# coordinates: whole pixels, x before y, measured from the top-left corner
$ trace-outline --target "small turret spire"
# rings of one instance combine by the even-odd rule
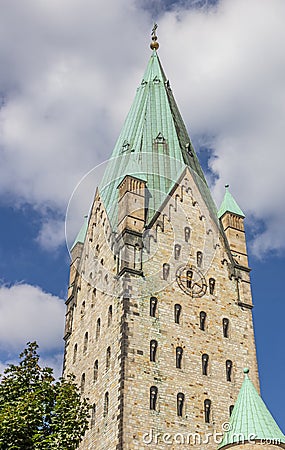
[[[152,41],[150,45],[150,48],[153,50],[158,50],[159,46],[159,42],[158,44],[157,39],[156,31],[158,27],[158,26],[155,22],[154,24],[151,35],[152,39]]]
[[[244,218],[246,216],[245,215],[236,202],[229,190],[229,184],[225,184],[225,193],[223,201],[220,208],[218,212],[218,217],[220,218],[227,212],[232,213]]]
[[[244,368],[244,380],[232,412],[227,429],[217,450],[224,448],[233,447],[238,444],[246,444],[250,442],[253,444],[263,442],[275,442],[276,446],[284,448],[285,441],[285,437],[281,430],[277,424],[248,376],[249,372],[249,368]],[[253,445],[249,448],[255,447]]]

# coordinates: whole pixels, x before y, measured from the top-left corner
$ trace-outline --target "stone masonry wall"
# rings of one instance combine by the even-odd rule
[[[251,380],[259,389],[251,307],[251,296],[248,271],[235,269],[223,235],[208,211],[203,199],[192,178],[189,170],[174,191],[144,236],[143,267],[143,277],[132,274],[117,280],[117,249],[103,205],[98,194],[93,205],[86,238],[78,270],[77,288],[72,287],[74,294],[74,308],[71,334],[66,338],[65,374],[73,372],[80,385],[83,372],[85,376],[84,395],[97,407],[90,427],[79,450],[91,450],[182,449],[190,446],[204,450],[215,450],[218,445],[214,438],[215,433],[223,433],[225,425],[229,419],[229,409],[235,402],[243,380],[243,367],[249,367]],[[185,266],[193,268],[197,292],[202,285],[200,296],[190,296],[185,277]],[[156,386],[158,390],[156,409],[150,410],[150,386]],[[177,393],[183,393],[185,397],[182,418],[177,415]],[[150,361],[150,340],[157,340],[157,351],[155,362]],[[210,422],[205,424],[204,403],[206,399],[211,401]],[[202,354],[209,355],[208,374],[202,375]],[[157,298],[157,309],[155,317],[150,317],[150,300],[153,296]],[[176,367],[176,346],[183,349],[181,369]],[[174,323],[174,304],[181,305],[180,323]],[[226,379],[226,360],[232,361],[231,382]],[[223,336],[223,317],[229,320],[228,338]],[[200,329],[200,311],[206,312],[205,330]],[[109,395],[108,415],[104,415],[104,399],[107,391]],[[111,348],[110,368],[106,369],[106,351]],[[209,294],[209,278],[215,279],[214,292]],[[98,379],[94,382],[94,363],[98,359]],[[197,252],[202,252],[202,261],[199,268],[197,262]],[[100,318],[100,337],[96,331],[98,318]],[[108,312],[112,305],[112,320],[108,322]],[[74,348],[77,343],[77,354],[74,362]],[[86,332],[88,332],[88,344],[85,352],[86,342]],[[195,443],[191,433],[197,434]],[[188,227],[191,235],[188,240]],[[208,287],[203,288],[204,281]]]

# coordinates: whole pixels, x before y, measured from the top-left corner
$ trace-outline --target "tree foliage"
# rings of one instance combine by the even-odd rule
[[[85,399],[81,398],[73,376],[55,382],[52,369],[47,367],[41,368],[39,364],[38,345],[34,342],[28,344],[26,348],[20,355],[20,361],[18,365],[10,364],[4,372],[4,376],[1,376],[0,391],[0,450],[51,450],[55,449],[70,450],[76,449],[88,428],[88,422],[90,406]]]

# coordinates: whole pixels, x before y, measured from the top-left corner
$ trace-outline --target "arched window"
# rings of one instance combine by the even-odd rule
[[[96,329],[96,340],[98,340],[100,335],[101,322],[99,317],[97,320]]]
[[[90,422],[91,428],[95,425],[96,411],[96,404],[93,404],[91,410],[91,424]]]
[[[222,322],[223,326],[223,336],[226,338],[230,337],[229,336],[229,319],[225,318],[224,317]]]
[[[108,328],[111,324],[112,320],[112,305],[110,305],[108,311]]]
[[[106,354],[106,369],[107,371],[110,367],[111,353],[111,349],[110,345],[107,349]]]
[[[185,227],[184,230],[185,242],[189,242],[190,240],[190,234],[191,232],[190,227]]]
[[[95,383],[98,379],[98,372],[99,364],[97,359],[94,364],[93,380]]]
[[[231,417],[234,407],[234,405],[230,405],[229,410],[229,416]]]
[[[77,342],[74,346],[73,357],[73,365],[76,361],[77,357],[77,351],[78,347]]]
[[[177,415],[180,417],[184,416],[183,415],[183,409],[184,405],[185,397],[183,393],[179,392],[177,395]]]
[[[109,394],[110,393],[106,392],[104,398],[104,416],[105,418],[108,414],[109,410]]]
[[[182,363],[183,351],[182,346],[181,348],[180,346],[176,348],[176,368],[182,369],[180,368],[182,368]]]
[[[86,332],[84,336],[84,340],[83,351],[84,355],[87,351],[88,347],[88,332]]]
[[[179,324],[180,322],[181,312],[182,308],[180,304],[175,304],[174,307],[174,317],[175,323]]]
[[[204,411],[205,419],[205,423],[210,423],[211,409],[211,400],[207,399],[204,402]]]
[[[156,357],[157,349],[158,344],[156,340],[151,340],[150,343],[150,360],[151,362],[155,362],[156,361]]]
[[[151,297],[150,300],[150,316],[152,317],[156,317],[157,305],[157,298],[155,297]]]
[[[214,278],[210,278],[209,281],[209,290],[210,294],[214,294],[215,288],[215,280]]]
[[[202,311],[200,313],[200,329],[203,331],[205,331],[206,323],[206,319],[207,315],[206,312]]]
[[[83,373],[81,377],[81,382],[80,386],[81,394],[83,394],[85,389],[85,373]]]
[[[174,257],[177,261],[179,259],[181,251],[181,245],[179,244],[175,244],[174,247]]]
[[[158,390],[156,386],[151,386],[150,391],[150,409],[152,410],[156,410],[157,402]]]
[[[202,357],[202,374],[204,375],[208,375],[208,366],[209,358],[208,354],[203,354]]]
[[[226,377],[227,381],[233,381],[231,380],[232,378],[232,366],[233,364],[231,360],[227,360],[226,363]]]
[[[203,253],[200,251],[198,251],[196,256],[197,260],[197,265],[198,267],[202,267],[203,257]]]
[[[192,270],[187,270],[186,275],[186,284],[187,288],[191,288],[192,284],[193,272]]]
[[[170,270],[170,267],[168,263],[164,263],[163,266],[163,279],[166,280],[168,279]]]

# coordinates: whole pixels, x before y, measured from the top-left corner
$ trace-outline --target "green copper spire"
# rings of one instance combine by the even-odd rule
[[[113,228],[116,229],[117,219],[117,201],[118,195],[117,188],[119,184],[126,175],[131,175],[130,170],[134,168],[135,176],[147,181],[147,186],[149,193],[148,215],[147,222],[149,222],[181,175],[187,165],[190,169],[196,183],[214,218],[216,217],[216,209],[205,180],[203,172],[192,145],[185,126],[173,96],[172,90],[161,65],[157,52],[158,45],[154,27],[152,38],[152,54],[140,85],[137,90],[136,95],[119,137],[107,166],[104,176],[100,185],[99,190]]]
[[[253,384],[248,376],[249,369],[244,369],[245,377],[232,413],[228,426],[229,430],[225,433],[222,441],[218,448],[220,449],[227,445],[246,442],[248,441],[269,440],[276,443],[285,444],[285,437],[267,408],[265,404],[257,392]]]
[[[220,208],[218,212],[218,217],[220,218],[227,212],[233,213],[242,217],[246,217],[245,216],[243,212],[240,208],[230,192],[229,193],[228,187],[229,189],[229,185],[225,185],[225,193],[223,201]]]
[[[88,225],[88,215],[87,215],[85,216],[84,217],[84,222],[71,248],[71,250],[74,248],[77,243],[82,243],[83,245],[87,231]]]

